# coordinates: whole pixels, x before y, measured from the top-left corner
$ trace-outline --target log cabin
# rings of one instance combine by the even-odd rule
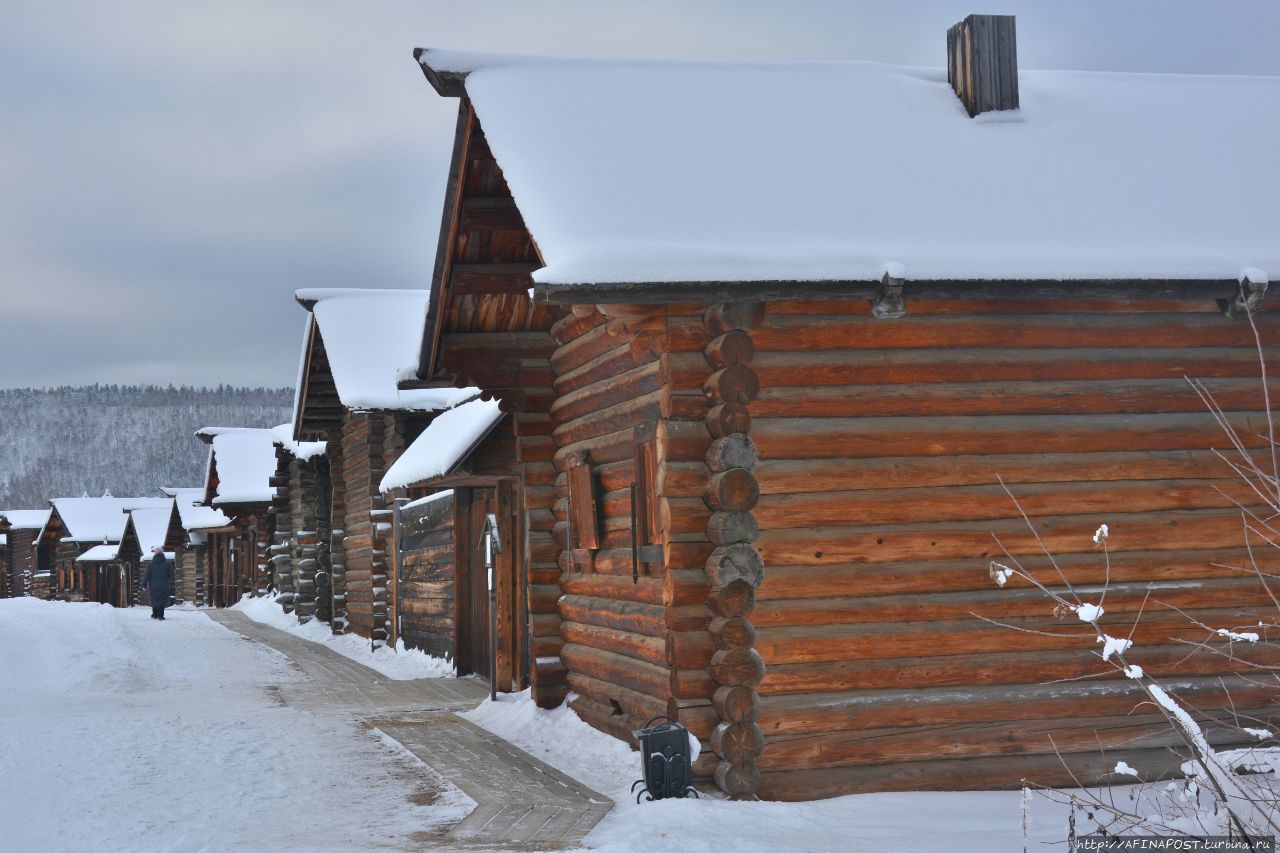
[[[128,519],[118,547],[118,558],[128,583],[125,589],[126,606],[149,604],[149,598],[142,584],[146,566],[152,560],[154,548],[161,547],[176,570],[171,594],[177,602],[181,579],[178,574],[179,556],[188,540],[174,496],[169,496],[167,505],[134,509],[128,513]]]
[[[188,488],[172,488],[166,487],[161,490],[174,498],[175,508],[179,516],[179,522],[186,535],[186,539],[181,548],[177,550],[175,560],[175,597],[178,602],[189,602],[198,606],[207,606],[206,594],[208,530],[230,527],[232,520],[220,510],[204,505],[205,491],[204,487]]]
[[[273,504],[275,492],[272,482],[278,472],[275,442],[271,428],[205,427],[195,432],[198,438],[210,446],[202,504],[207,508],[222,511],[231,521],[223,527],[201,529],[205,541],[204,605],[214,607],[226,607],[236,604],[245,595],[260,596],[270,589],[269,546],[274,530]]]
[[[49,574],[37,572],[36,553],[36,543],[50,516],[51,510],[6,510],[0,512],[8,526],[7,535],[7,550],[8,568],[15,595],[47,598],[49,593]]]
[[[127,514],[131,509],[164,507],[171,503],[170,498],[117,498],[107,493],[100,497],[52,498],[50,515],[37,540],[37,575],[50,572],[50,597],[70,601],[97,601],[103,603],[116,603],[119,572],[106,568],[117,561],[117,551],[127,523]],[[79,559],[92,551],[86,560]]]
[[[275,494],[273,502],[274,530],[269,559],[273,586],[278,592],[278,601],[285,612],[295,614],[300,622],[305,624],[315,618],[317,610],[317,588],[316,577],[319,566],[320,522],[329,516],[330,494],[329,466],[325,453],[325,442],[294,442],[291,423],[275,427],[272,431],[276,452],[276,474],[272,481]]]
[[[512,418],[499,410],[498,401],[474,399],[439,414],[391,466],[378,487],[383,495],[396,499],[390,599],[391,637],[410,647],[453,660],[458,676],[477,674],[502,693],[527,688],[530,665],[527,588],[523,581],[524,524],[519,509],[519,472],[516,466]],[[490,517],[496,523],[499,548],[495,554],[485,543]]]
[[[1126,637],[1148,594],[1216,626],[1251,624],[1269,603],[1257,581],[1229,568],[1245,559],[1237,479],[1210,450],[1230,444],[1183,376],[1203,378],[1246,443],[1267,430],[1259,354],[1275,366],[1280,317],[1264,299],[1269,270],[1280,269],[1280,210],[1266,202],[1280,187],[1271,144],[1280,120],[1280,79],[1017,70],[1012,18],[971,16],[949,32],[946,71],[857,62],[751,63],[604,62],[415,51],[435,91],[460,106],[418,370],[402,388],[478,385],[511,414],[523,521],[535,698],[549,708],[566,698],[587,722],[624,738],[656,713],[680,720],[706,745],[695,772],[733,797],[797,800],[876,790],[999,788],[1105,780],[1118,758],[1151,776],[1177,773],[1172,732],[1093,651],[1090,628],[1056,621],[1043,594],[1016,579],[997,590],[990,562],[1009,551],[1060,590],[1021,514],[1024,509],[1072,585],[1092,595],[1110,578],[1103,627]],[[1181,641],[1204,634],[1167,607],[1141,615],[1132,657],[1195,707],[1274,716],[1273,696],[1238,676],[1252,663],[1276,663],[1267,648],[1236,649],[1236,659],[1187,654]],[[1213,743],[1246,742],[1238,728],[1213,724]],[[1110,524],[1109,567],[1092,537],[1100,522]]]
[[[326,442],[328,473],[329,509],[315,513],[316,547],[315,615],[329,622],[335,633],[355,632],[379,646],[388,638],[388,556],[391,546],[391,504],[380,496],[378,486],[387,468],[438,412],[475,395],[477,389],[453,388],[401,391],[396,380],[415,359],[427,294],[420,290],[300,290],[295,298],[309,312],[298,379],[292,437],[297,442]]]

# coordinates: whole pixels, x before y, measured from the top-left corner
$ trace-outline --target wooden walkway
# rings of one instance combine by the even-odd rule
[[[236,611],[208,610],[207,616],[246,638],[282,652],[308,679],[291,699],[296,704],[346,710],[397,741],[475,801],[477,806],[466,818],[443,833],[414,839],[435,849],[528,851],[574,849],[612,807],[612,801],[454,713],[476,707],[488,694],[488,687],[478,680],[446,678],[394,681],[325,647],[253,621]]]

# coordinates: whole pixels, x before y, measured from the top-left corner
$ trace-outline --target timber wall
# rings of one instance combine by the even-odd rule
[[[14,581],[16,595],[36,595],[35,586],[35,562],[36,556],[35,539],[40,531],[31,529],[11,529],[8,534],[8,545],[9,563]]]
[[[1055,620],[1043,594],[1016,579],[1001,591],[989,577],[989,563],[1008,549],[1050,586],[1061,588],[998,479],[1019,499],[1073,584],[1095,596],[1107,570],[1092,535],[1102,521],[1110,526],[1111,569],[1103,625],[1112,635],[1127,636],[1147,594],[1215,626],[1251,625],[1270,600],[1257,580],[1217,565],[1243,559],[1241,514],[1216,488],[1241,497],[1241,484],[1208,449],[1228,442],[1183,376],[1203,377],[1242,434],[1265,434],[1258,356],[1249,323],[1226,318],[1212,301],[1196,303],[912,303],[902,319],[874,320],[865,302],[771,303],[751,335],[759,392],[750,403],[750,438],[758,450],[758,545],[766,566],[754,613],[755,646],[766,662],[758,719],[766,741],[759,762],[759,795],[775,799],[811,798],[865,790],[1010,787],[1027,778],[1043,784],[1070,784],[1055,750],[1083,777],[1103,776],[1119,758],[1148,773],[1172,771],[1170,727],[1138,701],[1123,678],[1051,685],[1045,683],[1108,670],[1092,652],[1092,628]],[[1246,667],[1206,654],[1189,657],[1177,639],[1203,639],[1204,633],[1176,611],[1147,602],[1130,657],[1202,707],[1226,705],[1217,675]],[[1232,699],[1240,712],[1259,707],[1263,693],[1238,683]],[[1264,340],[1277,341],[1278,318],[1264,313],[1257,321]],[[1222,743],[1242,740],[1234,728],[1214,726],[1209,737]],[[1045,635],[985,624],[975,616],[991,618]]]

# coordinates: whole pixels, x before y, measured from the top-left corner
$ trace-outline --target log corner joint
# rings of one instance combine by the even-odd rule
[[[872,316],[878,319],[896,319],[904,316],[907,312],[903,291],[904,279],[892,277],[887,271],[881,279],[878,293],[871,301],[871,310]]]
[[[1241,319],[1249,317],[1258,310],[1268,289],[1268,279],[1257,281],[1246,275],[1240,280],[1240,294],[1234,298],[1217,300],[1224,314],[1231,319]]]

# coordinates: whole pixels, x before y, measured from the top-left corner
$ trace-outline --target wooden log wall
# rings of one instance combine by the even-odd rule
[[[733,626],[735,642],[753,642],[766,664],[753,696],[738,694],[742,709],[753,706],[762,737],[744,736],[760,775],[758,794],[769,799],[805,799],[867,790],[1014,787],[1025,777],[1049,785],[1072,784],[1054,749],[1086,780],[1102,776],[1120,758],[1145,772],[1169,772],[1169,731],[1139,701],[1124,679],[1045,685],[1106,670],[1094,654],[1091,630],[1071,619],[1056,621],[1042,594],[1015,579],[1000,591],[989,577],[989,564],[1007,548],[1053,587],[1061,587],[997,479],[1001,476],[1032,518],[1073,584],[1095,596],[1108,571],[1092,537],[1100,522],[1109,524],[1112,557],[1104,627],[1126,637],[1145,602],[1131,657],[1203,707],[1223,707],[1224,695],[1216,677],[1272,655],[1264,650],[1236,650],[1237,661],[1187,654],[1175,641],[1203,635],[1163,601],[1218,627],[1252,624],[1270,603],[1262,586],[1224,566],[1244,560],[1241,515],[1220,492],[1249,499],[1209,448],[1229,444],[1183,377],[1205,378],[1230,419],[1256,448],[1265,429],[1257,353],[1248,323],[1227,318],[1212,301],[912,301],[901,319],[877,320],[863,302],[771,302],[749,335],[753,356],[733,384],[751,399],[749,436],[760,457],[751,474],[759,493],[750,514],[731,526],[756,539],[765,567],[749,622]],[[1271,699],[1243,687],[1232,697],[1238,711],[1272,717]],[[1280,317],[1264,312],[1257,320],[1264,342],[1280,341]],[[1217,726],[1210,738],[1219,743],[1243,742],[1240,732]],[[705,367],[691,359],[672,373],[695,379]],[[983,623],[976,614],[1044,633],[1025,633]],[[1267,348],[1268,364],[1280,366],[1280,349]],[[732,493],[751,495],[745,474]],[[733,716],[726,692],[717,706]]]
[[[286,614],[294,613],[297,593],[293,555],[293,542],[296,528],[293,516],[292,483],[296,478],[295,469],[300,464],[298,460],[278,445],[276,451],[277,460],[276,473],[270,481],[275,493],[271,508],[274,530],[268,548],[268,562],[272,586],[277,592],[277,601]]]
[[[327,550],[330,510],[329,463],[326,456],[321,455],[305,461],[296,459],[290,469],[290,518],[292,522],[291,554],[295,592],[293,606],[299,622],[304,624],[317,617],[319,606],[319,586],[316,575],[321,571],[322,550]]]
[[[326,449],[330,466],[330,523],[327,553],[328,565],[320,564],[321,571],[317,573],[317,617],[329,623],[333,634],[343,634],[347,632],[346,581],[346,559],[345,530],[347,511],[345,464],[347,449],[343,436],[345,432],[345,419],[344,415],[344,429],[335,435],[331,434],[327,442]]]
[[[550,408],[557,496],[553,533],[559,556],[559,600],[555,618],[537,615],[554,591],[531,582],[530,599],[540,666],[545,653],[556,650],[543,639],[557,629],[567,686],[577,694],[572,706],[589,724],[627,740],[651,717],[678,712],[677,675],[686,665],[707,682],[703,645],[669,626],[663,599],[670,576],[667,568],[674,524],[661,499],[666,462],[671,453],[665,419],[671,405],[666,339],[667,313],[665,307],[576,306],[550,330],[558,346],[552,356],[554,403]],[[656,528],[650,534],[664,556],[660,561],[633,566],[630,486],[636,481],[636,444],[645,434],[654,437],[656,468],[653,494]],[[594,518],[581,506],[572,514],[579,528],[590,523],[595,536],[574,535],[574,545],[595,540],[599,547],[569,549],[570,508],[567,469],[587,465],[596,507]],[[689,724],[694,733],[709,739],[712,726],[709,716],[702,727]],[[709,707],[711,689],[707,683],[700,698]],[[693,450],[700,458],[708,442]]]
[[[341,440],[343,451],[342,477],[344,482],[345,505],[343,545],[344,550],[346,630],[380,642],[385,640],[385,610],[379,612],[375,604],[374,584],[375,542],[374,520],[371,516],[377,495],[377,486],[384,472],[382,454],[384,423],[380,415],[361,412],[348,412],[344,418]]]
[[[513,435],[520,481],[518,516],[524,526],[521,532],[521,561],[524,567],[519,593],[527,613],[527,657],[532,666],[529,675],[534,699],[543,709],[561,705],[568,693],[567,672],[561,657],[562,646],[559,609],[562,542],[556,538],[557,523],[553,509],[559,496],[554,460],[556,445],[551,433],[552,419],[549,412],[554,394],[552,390],[554,373],[548,358],[521,360],[518,376],[522,386],[522,397],[513,415]]]

